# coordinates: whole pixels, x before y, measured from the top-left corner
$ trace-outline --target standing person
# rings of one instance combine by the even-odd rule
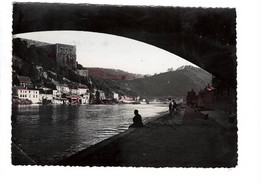
[[[128,127],[130,128],[139,128],[143,127],[142,117],[141,116],[138,112],[138,110],[134,110],[135,117],[134,115],[133,120],[133,124]]]
[[[177,104],[174,99],[173,101],[172,99],[172,109],[171,113],[173,117],[175,115],[176,107],[177,109]]]
[[[172,105],[172,100],[170,100],[169,107],[169,111],[171,117],[172,115],[172,109],[173,103]]]

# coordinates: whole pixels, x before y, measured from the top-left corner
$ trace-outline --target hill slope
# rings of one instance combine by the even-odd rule
[[[140,95],[153,96],[166,96],[170,95],[175,96],[185,96],[189,90],[193,89],[196,91],[198,91],[206,86],[208,83],[211,84],[211,80],[212,78],[211,74],[207,72],[202,69],[191,66],[184,66],[174,71],[162,73],[157,75],[141,79],[133,80],[131,84],[132,88],[132,89],[136,89]]]
[[[115,79],[130,80],[138,78],[142,78],[144,76],[139,74],[134,74],[126,72],[121,70],[115,69],[95,68],[86,68],[88,71],[90,77],[98,78],[109,79]]]
[[[211,84],[212,75],[202,69],[191,66],[184,66],[174,71],[167,72],[152,76],[133,80],[128,80],[128,81],[120,79],[116,80],[97,78],[92,78],[94,84],[99,88],[107,92],[116,92],[122,95],[135,96],[149,97],[174,96],[186,96],[187,92],[192,89],[198,91],[205,87],[208,83]]]

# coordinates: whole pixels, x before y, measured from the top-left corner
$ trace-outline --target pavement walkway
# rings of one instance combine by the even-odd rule
[[[235,125],[229,126],[223,125],[217,115],[211,115],[207,118],[204,113],[196,112],[190,107],[186,107],[180,116],[172,117],[166,114],[147,123],[144,128],[136,129],[130,129],[123,133],[108,139],[100,143],[86,149],[61,161],[54,163],[55,165],[74,166],[102,166],[145,167],[235,167],[237,164],[237,128]]]

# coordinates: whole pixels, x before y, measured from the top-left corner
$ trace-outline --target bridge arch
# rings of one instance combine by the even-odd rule
[[[143,42],[163,49],[179,56],[199,66],[225,82],[231,86],[236,87],[236,13],[235,9],[211,8],[204,9],[200,8],[161,7],[135,6],[109,6],[82,4],[77,4],[19,3],[15,3],[13,9],[13,34],[39,31],[62,30],[74,30],[104,33],[121,36]]]

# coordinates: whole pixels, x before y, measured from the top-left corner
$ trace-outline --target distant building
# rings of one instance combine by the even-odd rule
[[[14,78],[13,83],[15,86],[27,87],[31,85],[32,85],[32,83],[29,77],[25,76],[18,76],[18,75]]]
[[[40,49],[46,53],[49,58],[57,62],[59,65],[68,67],[74,70],[77,69],[76,54],[76,46],[63,44],[57,43],[58,44],[53,44],[42,42],[26,39],[22,39],[21,37],[21,41],[26,42],[27,46],[27,47],[32,46],[36,47]]]
[[[113,99],[118,100],[119,100],[119,94],[118,93],[114,93],[113,91]]]
[[[101,90],[99,90],[100,96],[101,101],[102,100],[106,99],[105,92]]]
[[[108,97],[114,99],[115,100],[119,100],[119,94],[117,93],[113,92],[109,94]]]
[[[104,91],[100,90],[96,90],[95,93],[95,99],[98,100],[102,100],[106,99]]]
[[[70,88],[65,84],[60,84],[57,80],[56,82],[53,78],[52,80],[53,84],[56,86],[56,90],[54,94],[54,98],[55,97],[61,98],[62,96],[62,94],[66,94],[70,93]]]
[[[79,95],[86,94],[87,94],[89,90],[87,89],[89,88],[79,87],[78,89]]]
[[[39,95],[39,101],[42,103],[48,103],[46,102],[52,103],[53,101],[53,90],[47,89],[42,89],[38,91],[40,92]]]
[[[16,90],[16,96],[17,94],[19,99],[25,99],[23,100],[27,99],[29,100],[33,103],[38,103],[39,101],[39,90],[31,89],[18,88],[14,90]]]
[[[73,95],[79,95],[79,90],[76,86],[74,87],[70,87],[70,93]]]
[[[54,99],[61,98],[61,95],[57,93],[59,92],[57,90],[53,90],[53,97]]]
[[[63,93],[69,93],[70,92],[70,88],[65,84],[61,84],[59,88],[60,88],[60,92]],[[58,90],[58,89],[57,88],[57,90]]]
[[[77,74],[80,76],[84,77],[88,77],[88,70],[86,69],[80,69],[82,70],[77,70]]]
[[[48,55],[51,59],[55,60],[59,65],[68,67],[75,70],[77,68],[76,55],[76,46],[70,45],[61,44],[57,43],[59,44],[53,44],[40,46],[37,48],[40,48],[44,50]]]
[[[56,86],[56,90],[53,92],[54,96],[54,97],[59,98],[61,98],[61,94],[62,94],[61,90],[61,86],[59,82],[54,80],[55,79],[52,79],[52,83]]]
[[[90,93],[86,94],[80,97],[80,104],[89,104],[90,100],[90,94],[88,94]]]

